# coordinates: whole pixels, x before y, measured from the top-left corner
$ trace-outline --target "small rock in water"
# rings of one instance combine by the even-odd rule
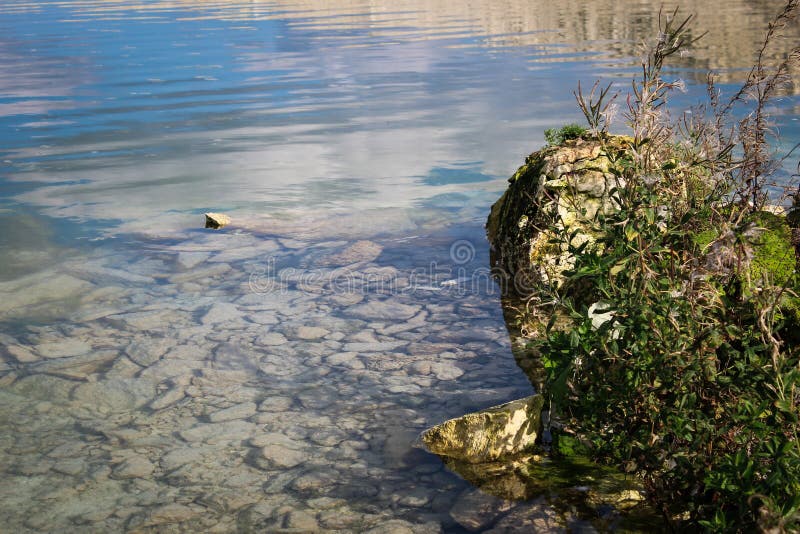
[[[129,359],[140,366],[145,367],[151,365],[162,357],[175,343],[172,339],[165,338],[142,337],[131,342],[125,350]]]
[[[41,359],[30,351],[30,350],[23,346],[19,345],[9,345],[4,348],[16,360],[21,363],[27,363],[34,362]]]
[[[295,335],[298,339],[305,340],[313,340],[321,338],[329,334],[330,332],[324,328],[312,326],[300,326],[295,330]]]
[[[496,498],[484,493],[477,489],[464,491],[450,511],[450,516],[460,525],[470,531],[474,532],[482,530],[494,523],[496,519],[506,513],[514,506],[513,502]]]
[[[210,413],[208,417],[212,423],[216,423],[241,419],[245,419],[255,414],[257,408],[255,403],[250,402],[246,402]]]
[[[256,465],[263,468],[268,469],[276,468],[281,469],[290,469],[304,462],[308,459],[308,455],[301,451],[285,447],[279,444],[268,444],[261,449],[256,459]]]
[[[488,533],[495,534],[509,534],[517,532],[535,532],[562,533],[567,531],[562,520],[556,511],[541,498],[531,503],[520,505],[499,521],[495,525]]]
[[[113,472],[113,477],[118,479],[139,478],[143,478],[148,476],[154,471],[154,466],[150,461],[143,457],[139,456],[132,456],[116,466]]]
[[[415,532],[414,525],[404,520],[394,519],[379,524],[375,527],[365,532],[365,534],[379,534],[389,532],[396,534],[412,534]]]
[[[176,403],[184,398],[186,394],[184,388],[177,385],[167,390],[149,404],[150,410],[156,411],[164,409]]]
[[[226,215],[219,213],[208,212],[210,213],[205,213],[206,220],[205,224],[205,228],[218,229],[223,227],[231,223],[231,219]]]
[[[350,265],[355,263],[370,262],[376,259],[383,252],[383,247],[375,242],[365,240],[361,240],[354,243],[347,247],[339,253],[326,256],[317,260],[315,264],[319,266]]]
[[[92,346],[85,341],[74,339],[64,339],[60,341],[54,342],[39,343],[35,348],[37,352],[46,358],[59,358],[82,355],[91,351]]]
[[[319,527],[315,518],[307,512],[295,510],[288,513],[284,520],[285,528],[296,530],[302,532],[310,532],[317,531]]]
[[[543,399],[539,394],[528,397],[449,420],[425,431],[420,438],[428,450],[436,454],[472,463],[494,461],[506,455],[512,455],[523,451],[533,445],[540,430]]]
[[[235,304],[224,302],[217,302],[210,306],[202,318],[201,321],[203,325],[212,325],[220,323],[238,320],[242,315]]]
[[[199,514],[202,509],[175,503],[177,504],[167,504],[150,512],[145,522],[139,526],[146,527],[176,523],[186,521]]]

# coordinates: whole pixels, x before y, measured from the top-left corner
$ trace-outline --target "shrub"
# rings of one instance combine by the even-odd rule
[[[577,124],[568,124],[559,129],[552,128],[545,130],[544,135],[548,144],[553,145],[560,145],[569,140],[579,138],[587,133],[587,129]]]
[[[662,23],[662,32],[643,60],[641,77],[634,81],[625,116],[634,140],[609,169],[618,182],[612,194],[620,209],[597,217],[595,230],[600,246],[571,249],[576,261],[561,287],[542,287],[529,304],[555,318],[543,337],[530,341],[541,355],[546,372],[545,393],[551,397],[557,419],[590,446],[592,456],[642,476],[652,496],[676,528],[704,528],[717,531],[788,531],[800,529],[800,447],[798,440],[800,389],[800,348],[797,344],[798,306],[794,252],[785,219],[765,212],[765,183],[776,166],[769,156],[766,104],[786,77],[790,63],[800,57],[800,47],[793,49],[779,65],[765,65],[764,51],[797,12],[798,0],[791,0],[771,25],[757,60],[741,90],[724,103],[710,76],[708,104],[672,122],[667,108],[669,93],[681,84],[663,79],[663,61],[690,43],[685,38],[690,18],[675,22],[676,11]],[[608,89],[584,98],[579,88],[576,96],[594,135],[602,140],[608,126]],[[561,235],[558,245],[570,247],[571,236]],[[562,439],[562,449],[575,444],[574,438]]]

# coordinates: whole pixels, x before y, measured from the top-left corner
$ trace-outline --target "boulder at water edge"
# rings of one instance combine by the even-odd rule
[[[596,238],[593,226],[598,216],[618,208],[615,202],[615,189],[623,185],[621,178],[610,171],[614,161],[630,150],[631,137],[621,136],[605,136],[601,139],[595,138],[569,140],[558,146],[548,146],[528,156],[525,162],[509,180],[509,187],[502,196],[492,207],[486,226],[491,247],[492,265],[498,273],[507,276],[514,293],[523,295],[542,281],[559,286],[562,273],[574,263],[565,243],[557,246],[552,238],[557,234],[571,235],[571,246],[576,247],[584,243],[591,244]]]
[[[540,395],[534,395],[446,421],[423,432],[421,439],[426,448],[434,454],[471,463],[491,462],[507,456],[514,455],[528,450],[534,445],[541,426],[541,413],[544,401]]]

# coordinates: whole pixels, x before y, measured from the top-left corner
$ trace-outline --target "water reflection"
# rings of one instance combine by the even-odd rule
[[[242,216],[300,207],[358,209],[412,206],[431,197],[465,191],[487,193],[474,199],[484,207],[521,155],[540,145],[542,129],[577,117],[569,92],[578,80],[628,71],[628,57],[641,37],[652,33],[657,15],[648,2],[535,4],[520,2],[425,5],[405,1],[388,11],[370,2],[284,3],[158,2],[132,6],[121,2],[65,2],[44,8],[37,4],[13,4],[3,13],[11,52],[0,57],[5,71],[19,73],[5,88],[7,176],[15,182],[44,184],[17,198],[54,216],[117,223],[118,232],[167,232],[191,226],[185,214],[211,209],[231,210]],[[776,7],[776,2],[763,4],[727,3],[721,15],[706,2],[686,7],[710,33],[684,65],[731,69],[742,68],[765,20]],[[427,177],[441,169],[458,170],[470,163],[469,171],[487,178],[464,186]],[[41,13],[37,20],[17,14],[26,6]],[[316,195],[314,183],[337,184]]]

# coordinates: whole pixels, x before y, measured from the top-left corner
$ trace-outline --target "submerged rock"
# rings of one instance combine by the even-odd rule
[[[472,532],[483,530],[494,522],[500,516],[512,509],[515,504],[511,501],[500,499],[486,494],[479,490],[466,490],[458,499],[450,512],[450,516],[461,526]]]
[[[315,261],[316,266],[320,267],[331,266],[344,266],[359,263],[364,263],[373,261],[383,252],[383,247],[375,242],[364,240],[360,240],[348,246],[340,252],[324,256]]]
[[[435,454],[471,463],[478,463],[494,461],[506,456],[518,454],[531,448],[535,443],[541,424],[541,413],[544,401],[540,395],[534,395],[443,422],[427,430],[421,435],[421,439],[427,449]]]

